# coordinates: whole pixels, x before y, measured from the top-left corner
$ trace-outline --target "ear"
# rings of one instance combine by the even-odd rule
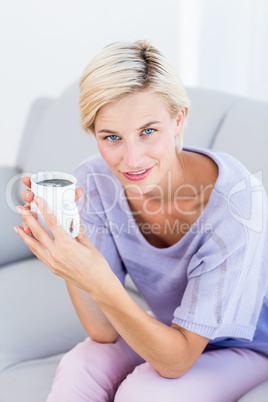
[[[174,136],[177,136],[180,132],[182,129],[185,117],[185,108],[182,108],[178,113],[175,119],[175,127]]]

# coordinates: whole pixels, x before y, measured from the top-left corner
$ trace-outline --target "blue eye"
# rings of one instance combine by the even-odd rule
[[[119,137],[116,135],[111,135],[109,136],[108,136],[104,139],[107,139],[111,141],[114,141],[118,139]]]
[[[147,135],[151,134],[156,130],[149,128],[144,130],[143,129],[143,133]]]

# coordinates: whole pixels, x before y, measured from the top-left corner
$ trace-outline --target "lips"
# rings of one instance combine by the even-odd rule
[[[143,169],[138,171],[126,172],[122,172],[124,176],[128,179],[132,181],[137,181],[142,180],[147,177],[153,168],[153,165],[151,168],[147,169]]]

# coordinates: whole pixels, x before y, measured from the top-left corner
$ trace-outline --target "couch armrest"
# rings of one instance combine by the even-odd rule
[[[6,167],[0,166],[0,209],[1,213],[0,236],[0,266],[25,258],[29,257],[33,255],[29,249],[14,231],[13,228],[16,225],[21,224],[21,219],[15,208],[17,204],[22,204],[19,194],[19,188],[21,188],[19,184],[21,174],[19,173],[18,169],[11,167]]]
[[[64,280],[50,272],[49,268],[36,258],[31,258],[0,268],[0,314],[1,320],[0,343],[0,372],[20,363],[43,358],[67,352],[79,342],[85,339],[87,335],[79,320],[69,297]]]

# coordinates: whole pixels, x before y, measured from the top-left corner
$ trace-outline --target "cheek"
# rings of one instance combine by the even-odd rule
[[[98,148],[101,155],[107,164],[107,165],[111,167],[117,163],[118,163],[118,160],[117,153],[111,150],[110,147],[102,145],[103,144],[98,143]]]
[[[156,158],[157,156],[159,159],[163,159],[167,158],[170,159],[170,152],[175,152],[175,139],[169,135],[166,135],[162,137],[161,141],[156,141],[151,150],[154,154]]]

